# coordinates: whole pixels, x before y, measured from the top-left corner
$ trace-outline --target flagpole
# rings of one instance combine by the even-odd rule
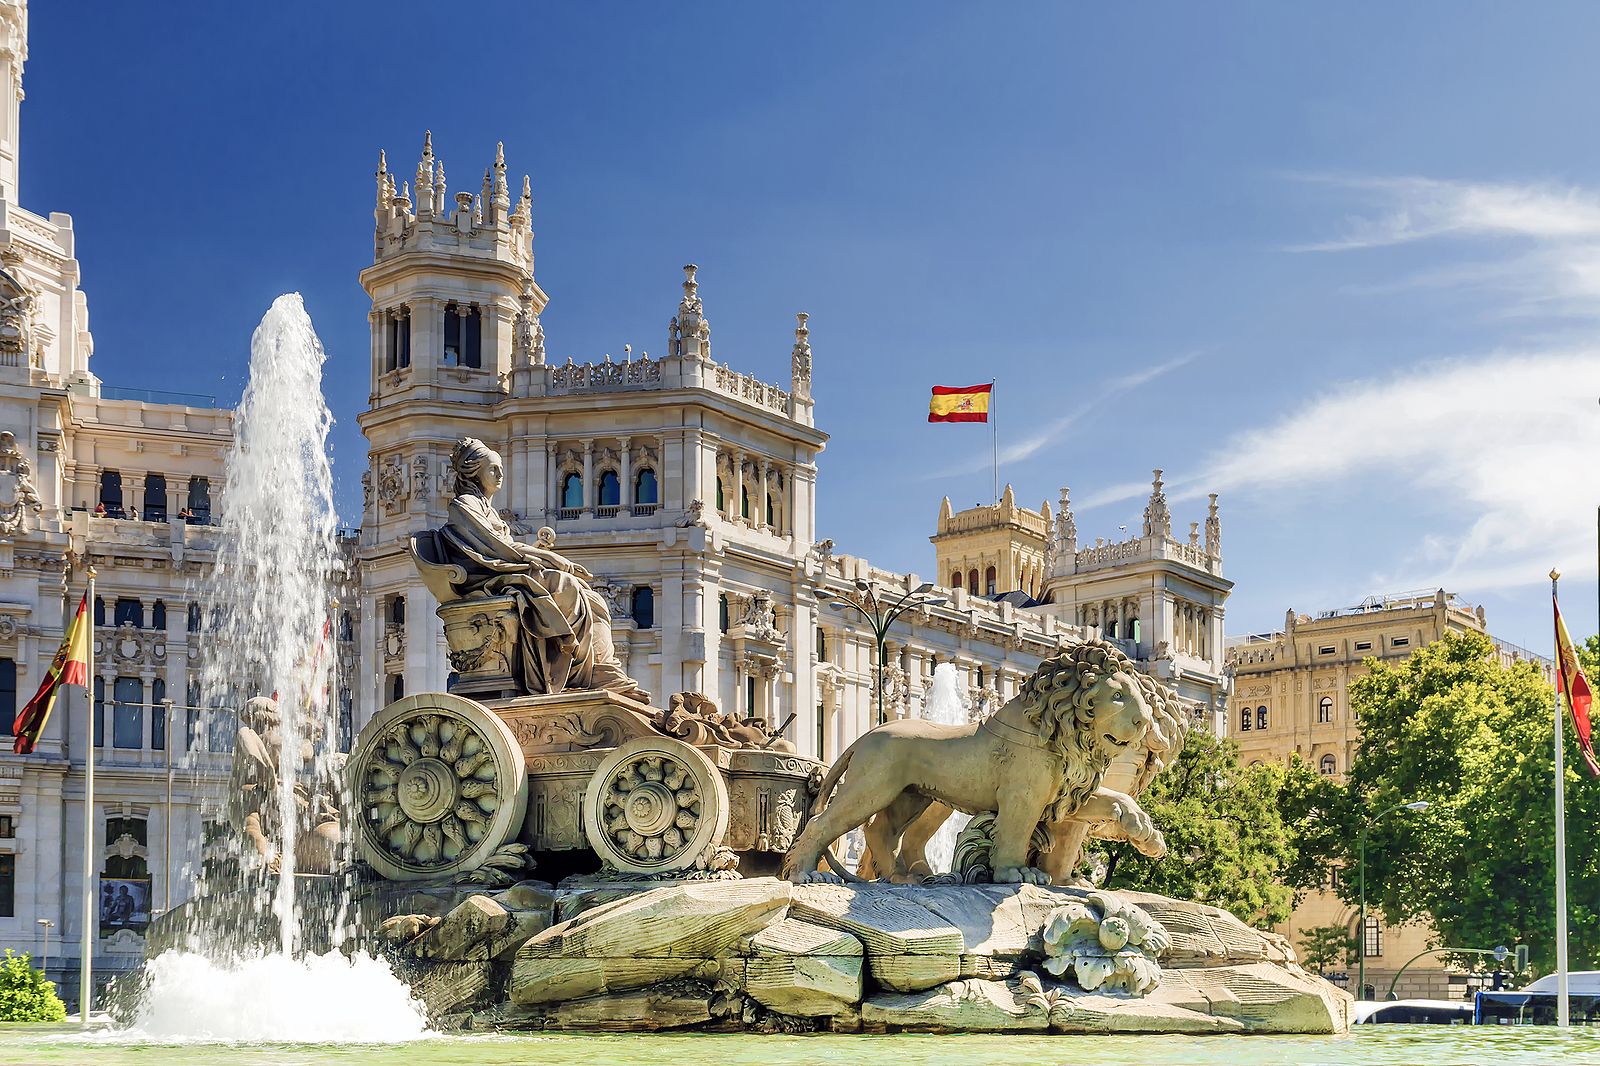
[[[98,895],[94,878],[94,832],[95,708],[94,703],[95,665],[94,617],[96,571],[91,563],[87,570],[86,606],[88,611],[87,672],[84,689],[89,712],[86,718],[87,731],[84,808],[83,876],[80,986],[80,1025],[88,1028],[92,1003],[92,954],[94,939],[95,906]]]
[[[994,398],[996,379],[992,379],[990,385],[989,410],[989,422],[991,426],[991,437],[994,501],[997,506],[1000,499],[998,472],[997,431],[997,424]]]
[[[1564,730],[1561,689],[1564,682],[1558,681],[1555,699],[1554,729],[1556,898],[1556,931],[1558,1026],[1567,1028],[1570,1023],[1570,1005],[1568,971],[1568,936],[1566,882],[1565,802],[1564,793]],[[1556,599],[1559,571],[1553,569],[1550,573],[1553,603]],[[1556,652],[1558,675],[1565,676],[1561,671],[1562,652],[1558,632]]]

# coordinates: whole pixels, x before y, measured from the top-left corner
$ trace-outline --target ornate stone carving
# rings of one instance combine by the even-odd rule
[[[32,329],[32,318],[36,303],[34,294],[12,283],[0,287],[0,355],[7,357],[9,365],[21,365],[30,349],[30,336]]]
[[[1205,553],[1210,556],[1216,556],[1220,554],[1220,520],[1217,502],[1218,497],[1217,493],[1210,493],[1209,498],[1208,514],[1205,524]]]
[[[798,401],[807,402],[811,397],[812,363],[812,353],[809,343],[808,314],[802,312],[797,314],[796,338],[792,353],[792,393]]]
[[[230,789],[230,822],[251,847],[246,849],[247,862],[258,863],[275,872],[281,863],[278,852],[285,837],[276,782],[281,764],[282,731],[276,702],[266,696],[249,699],[240,714],[241,723],[236,739]],[[302,738],[297,781],[307,782],[295,788],[294,868],[297,873],[331,873],[338,866],[341,849],[340,810],[344,756],[337,753],[319,758],[316,747],[321,738],[312,724],[312,732]]]
[[[601,763],[585,793],[586,830],[591,844],[609,868],[623,873],[647,875],[708,868],[716,861],[728,829],[729,806],[726,785],[716,768],[699,749],[675,739],[643,737],[622,745]]]
[[[768,643],[781,643],[782,635],[777,628],[771,592],[765,589],[757,589],[748,600],[744,616],[740,622],[746,637]]]
[[[18,635],[19,627],[16,617],[6,614],[0,614],[0,640],[12,640]]]
[[[419,500],[427,500],[431,494],[431,477],[428,457],[419,455],[412,459],[412,495]]]
[[[1143,536],[1148,537],[1159,537],[1166,538],[1171,536],[1171,517],[1163,487],[1162,469],[1155,469],[1152,490],[1144,515]]]
[[[1042,932],[1047,957],[1043,964],[1045,970],[1058,977],[1070,973],[1085,991],[1120,991],[1135,996],[1143,996],[1160,984],[1161,972],[1157,959],[1169,949],[1172,940],[1166,929],[1145,911],[1110,892],[1094,891],[1083,901],[1068,902],[1054,912]]]
[[[379,466],[377,491],[379,499],[391,514],[401,511],[410,489],[409,480],[405,466],[399,456],[391,455]]]
[[[41,513],[43,506],[31,479],[31,466],[18,445],[12,431],[2,431],[0,435],[0,535],[16,535],[28,531],[31,517]]]

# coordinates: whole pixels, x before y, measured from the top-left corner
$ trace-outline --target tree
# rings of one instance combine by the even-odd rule
[[[1350,684],[1350,699],[1362,733],[1348,783],[1352,804],[1368,818],[1394,805],[1425,799],[1431,806],[1423,812],[1398,811],[1370,825],[1366,853],[1367,901],[1391,923],[1427,916],[1446,946],[1480,948],[1519,942],[1528,944],[1534,967],[1547,972],[1554,964],[1553,690],[1532,662],[1503,665],[1486,635],[1454,633],[1398,662],[1374,662],[1370,673]],[[1578,776],[1581,763],[1569,728],[1566,749],[1570,943],[1574,970],[1593,966],[1600,955],[1600,854],[1592,827],[1600,823],[1600,782]],[[1355,841],[1352,833],[1348,861],[1351,876],[1341,879],[1341,896],[1356,902]]]
[[[1300,961],[1307,968],[1323,975],[1330,969],[1346,966],[1355,949],[1354,939],[1346,926],[1335,923],[1306,929],[1300,943]]]
[[[1191,729],[1178,759],[1155,779],[1139,800],[1166,836],[1168,855],[1162,860],[1149,860],[1124,841],[1105,845],[1103,888],[1128,887],[1208,903],[1229,911],[1250,924],[1272,925],[1289,917],[1295,890],[1280,879],[1295,859],[1294,844],[1278,807],[1285,771],[1276,766],[1240,767],[1236,745],[1202,728]]]
[[[18,955],[8,947],[0,964],[0,1022],[60,1022],[66,1019],[66,1007],[56,992],[54,983],[47,980],[42,972],[33,968],[29,954]]]

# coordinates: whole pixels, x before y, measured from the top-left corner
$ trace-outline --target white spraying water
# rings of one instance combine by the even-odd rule
[[[297,293],[276,299],[251,338],[250,378],[236,412],[224,492],[215,510],[221,547],[206,589],[208,632],[201,680],[213,737],[235,734],[246,698],[271,695],[276,699],[279,749],[271,806],[276,822],[266,834],[276,846],[276,867],[239,836],[229,840],[235,862],[205,883],[186,936],[191,950],[166,952],[147,962],[135,1026],[144,1034],[166,1038],[250,1041],[389,1041],[415,1038],[426,1030],[422,1009],[386,962],[366,955],[307,954],[307,942],[342,946],[347,940],[347,904],[334,878],[296,878],[296,831],[303,819],[296,794],[317,796],[320,783],[339,779],[328,690],[335,650],[325,636],[331,617],[331,593],[338,557],[327,434],[333,422],[320,388],[324,352]],[[262,953],[255,915],[274,918],[276,950]],[[317,884],[316,899],[297,900],[297,879]]]
[[[280,954],[222,963],[200,954],[172,951],[161,954],[146,965],[148,983],[133,1031],[122,1035],[157,1040],[246,1042],[375,1043],[415,1040],[428,1034],[422,1007],[384,961],[360,954],[348,959],[336,953],[295,958]]]
[[[921,715],[926,720],[947,724],[963,724],[969,721],[968,705],[962,695],[958,672],[953,664],[943,663],[936,666]],[[931,870],[936,873],[950,872],[956,840],[962,830],[970,820],[970,815],[955,811],[928,843],[926,855]]]

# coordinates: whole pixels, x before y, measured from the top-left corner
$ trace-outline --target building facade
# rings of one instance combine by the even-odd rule
[[[27,56],[27,4],[0,1],[0,78],[6,94],[0,109],[0,728],[9,734],[17,712],[43,680],[93,566],[98,576],[94,603],[96,700],[92,713],[81,689],[65,688],[35,753],[0,756],[0,942],[42,958],[48,937],[48,972],[71,1001],[76,999],[83,886],[85,759],[92,746],[97,764],[92,850],[97,873],[96,972],[106,976],[137,966],[150,913],[189,895],[184,869],[198,858],[202,800],[219,769],[188,707],[204,639],[193,607],[197,581],[215,554],[215,528],[209,524],[232,435],[232,415],[209,398],[163,395],[104,387],[90,368],[94,348],[70,215],[34,213],[17,202],[22,69]]]
[[[1483,606],[1469,606],[1452,593],[1441,590],[1372,597],[1355,606],[1320,612],[1313,616],[1287,611],[1283,631],[1238,637],[1228,642],[1227,667],[1234,674],[1235,697],[1226,732],[1237,742],[1243,763],[1286,762],[1296,755],[1328,777],[1343,779],[1355,756],[1360,734],[1347,697],[1349,683],[1370,671],[1369,661],[1395,662],[1452,633],[1487,631]],[[1379,915],[1369,914],[1365,931],[1358,930],[1359,913],[1331,890],[1308,893],[1279,932],[1299,946],[1309,929],[1340,924],[1365,945],[1367,981],[1381,998],[1401,965],[1433,944],[1433,932],[1425,922],[1387,927]],[[1466,994],[1465,975],[1444,966],[1436,957],[1425,957],[1406,969],[1398,995],[1438,998]],[[1548,659],[1506,642],[1494,640],[1503,662],[1533,661],[1553,683],[1553,666]]]

